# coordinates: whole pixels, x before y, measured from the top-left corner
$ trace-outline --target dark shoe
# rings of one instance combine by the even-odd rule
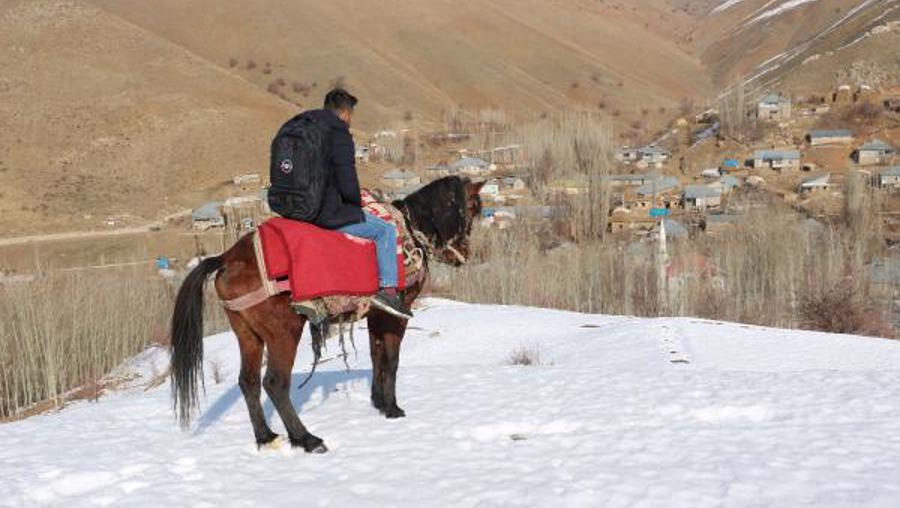
[[[382,290],[377,295],[373,297],[371,301],[374,306],[394,316],[407,320],[413,317],[411,310],[406,307],[400,298],[396,295],[391,295]]]

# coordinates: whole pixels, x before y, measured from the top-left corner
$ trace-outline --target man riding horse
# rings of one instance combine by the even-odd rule
[[[481,215],[480,184],[463,177],[451,176],[433,181],[404,199],[380,205],[389,209],[421,261],[420,276],[405,279],[398,293],[396,231],[393,226],[364,213],[355,169],[353,141],[348,129],[357,100],[344,90],[334,90],[327,95],[324,109],[300,114],[282,127],[272,143],[270,205],[278,214],[345,234],[279,218],[270,219],[220,255],[205,258],[187,275],[177,294],[171,327],[171,386],[174,408],[182,428],[188,428],[199,404],[198,389],[203,386],[203,316],[204,284],[214,274],[216,291],[239,344],[241,356],[239,382],[258,447],[273,444],[278,437],[268,426],[259,396],[264,388],[286,428],[291,445],[317,454],[328,450],[321,439],[309,432],[298,417],[290,397],[290,383],[301,335],[309,316],[294,307],[298,296],[292,288],[268,290],[276,285],[271,276],[261,234],[272,221],[282,221],[317,238],[327,235],[329,244],[341,248],[342,242],[368,242],[348,239],[344,234],[373,239],[377,246],[378,284],[369,264],[371,307],[360,305],[354,319],[366,318],[372,366],[371,402],[387,419],[406,416],[397,403],[396,380],[400,348],[410,315],[408,308],[424,289],[432,260],[459,267],[469,258],[469,239],[475,219]],[[358,270],[344,265],[341,253],[325,253],[325,266],[334,257],[334,270]],[[323,260],[300,257],[291,260],[300,267],[321,266]],[[265,377],[260,378],[264,353],[266,357]],[[403,260],[415,258],[405,246]],[[362,271],[346,274],[355,282]],[[344,310],[328,318],[343,319]],[[312,334],[323,334],[317,324]],[[367,260],[373,255],[366,244]],[[301,172],[305,164],[314,171]]]
[[[356,237],[373,240],[375,244],[380,290],[370,301],[373,305],[391,314],[406,319],[412,318],[412,314],[397,295],[398,275],[396,256],[397,233],[395,226],[363,210],[359,183],[355,165],[355,149],[350,127],[357,98],[341,88],[335,88],[326,95],[323,109],[313,110],[302,113],[297,119],[305,118],[325,127],[323,164],[326,175],[320,211],[308,222],[321,227],[340,231]],[[279,185],[274,177],[268,196],[272,210],[288,218],[293,218],[290,210],[291,200],[297,190],[288,179],[286,185]],[[308,168],[291,168],[292,171],[308,170]]]

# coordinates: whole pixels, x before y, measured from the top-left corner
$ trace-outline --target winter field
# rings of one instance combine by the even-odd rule
[[[166,370],[167,352],[151,349],[121,369],[136,376],[127,386],[94,402],[79,402],[57,412],[0,426],[0,506],[379,506],[792,507],[900,507],[900,343],[886,340],[773,329],[684,318],[637,319],[512,307],[470,305],[431,299],[419,310],[405,341],[398,378],[398,398],[408,417],[386,421],[368,403],[370,368],[364,330],[357,330],[358,359],[351,356],[349,373],[337,358],[324,364],[305,390],[292,393],[305,424],[331,447],[326,455],[309,455],[286,447],[257,452],[237,380],[239,362],[236,341],[227,333],[206,341],[206,395],[203,412],[189,433],[181,433],[172,419],[168,382],[148,388],[148,380]],[[538,349],[540,365],[509,365],[512,352]],[[311,355],[305,338],[293,379],[296,387],[306,372]],[[284,432],[267,399],[265,404],[276,432]],[[333,341],[326,358],[340,350]]]

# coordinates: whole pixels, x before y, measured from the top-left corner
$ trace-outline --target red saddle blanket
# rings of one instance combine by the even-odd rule
[[[362,296],[374,294],[379,288],[375,246],[374,242],[290,219],[275,217],[264,222],[257,227],[268,280],[287,281],[294,302],[335,295]],[[400,287],[404,287],[403,272],[403,252],[397,257],[400,268]]]

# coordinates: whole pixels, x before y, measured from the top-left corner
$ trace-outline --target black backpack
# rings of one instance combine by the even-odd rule
[[[313,222],[321,209],[327,176],[326,165],[326,140],[328,125],[305,114],[301,114],[291,119],[281,127],[271,143],[270,168],[270,177],[271,187],[268,194],[270,208],[281,216],[307,222]]]

